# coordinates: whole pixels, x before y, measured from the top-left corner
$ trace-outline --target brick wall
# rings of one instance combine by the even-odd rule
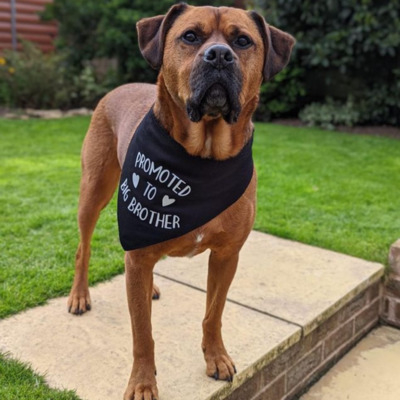
[[[384,322],[394,326],[400,329],[400,238],[391,247],[389,255],[389,273],[386,278],[385,287],[383,298],[382,311],[382,318]]]
[[[36,43],[42,51],[47,52],[54,50],[53,41],[57,33],[57,27],[55,23],[47,23],[41,22],[37,13],[43,10],[46,3],[50,3],[53,0],[15,0],[16,10],[16,29],[17,37]],[[12,45],[11,0],[0,0],[0,52],[5,49],[11,49]],[[18,43],[18,50],[22,46]]]
[[[381,293],[381,282],[377,281],[344,306],[326,321],[291,347],[284,351],[226,398],[230,400],[296,400],[306,388],[331,367],[353,346],[374,327],[378,325]]]

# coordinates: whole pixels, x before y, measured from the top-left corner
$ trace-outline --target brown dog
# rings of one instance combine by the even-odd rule
[[[143,56],[153,68],[160,69],[157,86],[145,84],[130,84],[117,88],[102,99],[95,111],[82,149],[82,173],[78,220],[81,236],[76,258],[75,278],[68,301],[69,312],[80,315],[91,308],[88,286],[88,270],[91,237],[101,210],[106,206],[116,189],[129,144],[134,132],[145,115],[154,103],[154,115],[171,137],[185,149],[188,154],[206,159],[226,160],[235,157],[251,139],[253,130],[251,118],[259,100],[259,89],[263,79],[268,80],[284,68],[289,59],[294,40],[291,36],[266,24],[263,18],[256,13],[230,8],[192,7],[182,3],[172,7],[166,15],[143,19],[137,25],[140,46]],[[134,363],[124,399],[147,400],[158,398],[155,375],[154,346],[151,331],[151,298],[159,290],[153,287],[153,266],[163,255],[180,256],[194,255],[210,248],[206,312],[203,324],[202,348],[204,353],[207,375],[218,379],[231,381],[235,372],[235,366],[224,346],[221,334],[221,318],[229,287],[236,270],[239,252],[253,225],[255,209],[256,176],[253,171],[251,180],[241,197],[212,220],[179,237],[127,252],[125,256],[126,282],[134,345]]]

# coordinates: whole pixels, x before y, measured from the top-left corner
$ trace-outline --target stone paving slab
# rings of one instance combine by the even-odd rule
[[[155,269],[159,275],[155,279],[162,292],[161,299],[153,303],[153,330],[156,348],[157,377],[161,400],[210,400],[224,397],[263,368],[272,360],[299,341],[308,333],[383,274],[383,266],[294,242],[277,238],[253,231],[242,251],[238,269],[224,313],[223,330],[226,346],[237,366],[239,372],[232,385],[224,382],[217,382],[205,376],[205,365],[201,349],[201,323],[205,309],[205,287],[207,267],[207,254],[188,259],[170,258],[161,261]],[[132,360],[130,324],[125,292],[124,275],[91,289],[93,310],[79,318],[66,313],[66,298],[51,300],[48,305],[29,310],[0,322],[0,350],[31,364],[38,372],[45,373],[50,386],[74,389],[86,400],[121,399],[129,376]]]
[[[319,324],[328,318],[343,305],[384,274],[382,265],[323,249],[253,231],[240,254],[239,267],[229,292],[228,298],[242,304],[302,326],[306,335]],[[187,259],[171,258],[156,266],[157,273],[205,290],[206,283],[208,252],[191,259],[189,266]]]
[[[110,282],[99,285],[91,290],[93,310],[81,316],[72,316],[66,312],[66,297],[50,301],[48,305],[35,308],[0,322],[0,351],[9,353],[24,362],[30,362],[37,371],[46,375],[47,382],[53,387],[73,389],[85,400],[121,400],[130,372],[132,360],[132,350],[130,324],[125,292],[125,276],[119,276]],[[244,379],[263,366],[278,350],[289,346],[300,339],[300,328],[234,304],[227,303],[223,321],[223,332],[227,348],[235,362],[238,370],[233,385],[208,378],[205,374],[205,364],[201,348],[201,324],[205,307],[205,294],[174,282],[160,278],[158,282],[162,288],[161,300],[153,302],[153,332],[156,345],[157,378],[161,400],[204,400],[220,391],[229,392]]]
[[[400,330],[385,326],[373,331],[343,358],[304,395],[300,398],[303,400],[400,400],[400,390],[398,369],[400,358]]]

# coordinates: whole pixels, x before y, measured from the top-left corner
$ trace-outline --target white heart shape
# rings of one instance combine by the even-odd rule
[[[168,206],[172,204],[177,200],[173,198],[171,198],[167,195],[164,195],[162,201],[162,206],[164,207]]]
[[[133,173],[132,176],[132,181],[135,188],[137,188],[138,184],[139,184],[140,176],[135,173]]]

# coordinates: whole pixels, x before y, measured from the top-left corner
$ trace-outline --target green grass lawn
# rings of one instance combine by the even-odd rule
[[[78,238],[76,215],[79,190],[80,168],[80,150],[83,138],[89,123],[89,118],[73,118],[60,120],[0,121],[0,216],[1,220],[0,235],[3,239],[0,244],[0,318],[32,306],[43,303],[50,297],[67,294],[73,278],[73,267]],[[123,271],[123,255],[119,243],[116,224],[115,203],[104,211],[93,241],[93,268],[91,272],[91,283],[101,281]]]
[[[259,178],[258,193],[258,212],[255,228],[272,234],[386,264],[390,245],[400,237],[400,141],[381,137],[354,135],[336,132],[324,131],[314,128],[285,127],[258,123],[256,130],[254,153]]]
[[[289,127],[257,123],[254,146],[254,154],[259,178],[258,191],[258,211],[255,228],[262,231],[386,264],[390,244],[400,237],[400,140],[323,131],[318,129]],[[80,169],[80,147],[89,122],[88,118],[81,117],[57,120],[0,121],[0,319],[43,302],[50,298],[68,294],[72,280],[75,252],[78,240],[76,218]],[[116,220],[116,198],[103,213],[94,234],[90,275],[90,284],[107,279],[123,271],[123,255],[118,239]],[[59,397],[47,393],[42,381],[12,361],[0,357],[0,378],[4,374],[11,383],[18,374],[23,383],[16,383],[7,393],[23,389],[24,383],[35,382],[39,394],[29,397],[14,395],[0,398],[13,399],[75,399],[73,393],[59,392]],[[0,379],[0,388],[5,385]]]
[[[0,354],[0,399],[5,400],[79,400],[79,397],[72,391],[51,389],[46,384],[44,378],[34,373],[32,369],[18,361],[10,359],[10,358],[4,355]]]

